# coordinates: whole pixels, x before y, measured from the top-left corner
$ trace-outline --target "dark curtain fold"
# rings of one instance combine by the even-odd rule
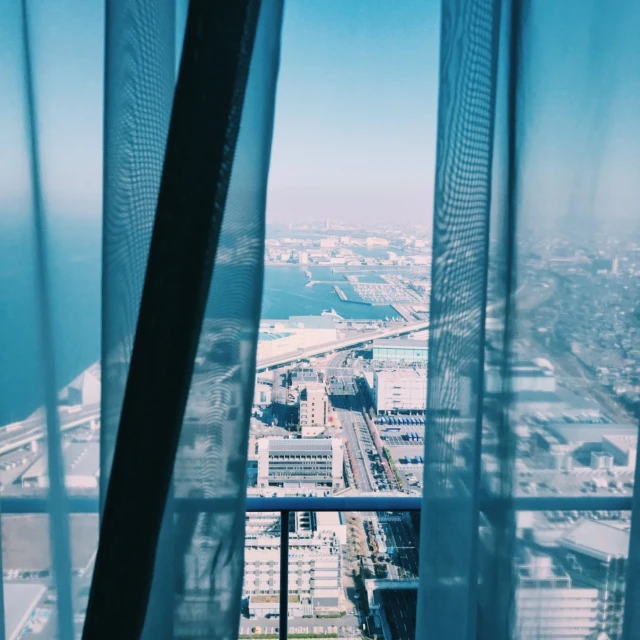
[[[105,54],[103,203],[102,336],[102,383],[100,449],[100,501],[104,506],[129,367],[157,202],[175,83],[175,0],[143,0],[133,3],[107,1],[105,5]],[[144,637],[154,640],[173,637],[173,511],[170,493],[159,543]]]
[[[231,174],[260,7],[260,3],[250,0],[229,6],[195,2],[190,4],[179,76],[174,99],[144,284],[101,527],[101,533],[84,630],[84,638],[139,637],[144,623],[158,541],[172,474],[214,263],[218,264],[222,220],[228,201]],[[226,376],[237,376],[235,363],[228,359],[219,362]]]

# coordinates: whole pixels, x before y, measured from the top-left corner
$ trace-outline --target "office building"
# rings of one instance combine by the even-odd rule
[[[381,371],[375,372],[373,382],[373,393],[375,409],[378,413],[395,412],[422,411],[426,410],[427,388],[427,379],[426,370],[405,369],[407,370]]]
[[[262,438],[258,444],[258,486],[263,487],[275,485],[284,487],[303,484],[339,488],[343,486],[343,464],[344,452],[342,440],[336,438]]]
[[[426,367],[428,350],[428,340],[399,339],[388,339],[386,340],[374,340],[372,346],[372,360],[377,361],[413,363],[423,363]]]
[[[323,432],[327,423],[327,401],[324,384],[316,382],[307,384],[300,393],[299,406],[299,423],[301,427],[302,438],[316,436]]]

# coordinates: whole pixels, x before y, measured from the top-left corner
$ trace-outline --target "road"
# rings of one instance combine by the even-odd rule
[[[331,403],[337,412],[343,429],[344,435],[355,458],[356,472],[359,479],[359,491],[370,492],[374,490],[375,482],[367,461],[366,451],[367,447],[362,440],[362,434],[364,430],[368,430],[361,412],[362,408],[358,400],[357,392],[353,377],[353,371],[346,369],[327,369],[327,378],[335,378],[335,382],[329,382],[329,393]]]
[[[298,352],[278,356],[258,361],[256,367],[257,373],[289,364],[308,358],[322,355],[364,344],[371,341],[384,338],[403,336],[429,328],[429,321],[421,321],[402,325],[393,328],[380,331],[362,333],[329,343],[313,346]]]
[[[416,628],[417,591],[411,590],[396,590],[386,589],[379,591],[379,597],[382,602],[385,615],[391,631],[392,640],[414,640]]]
[[[418,577],[418,555],[414,545],[413,539],[406,525],[398,513],[392,516],[379,513],[378,517],[386,537],[386,543],[388,552],[392,557],[395,564],[403,569],[406,573],[407,578]]]
[[[4,454],[27,445],[32,441],[44,438],[46,434],[46,418],[43,411],[39,411],[28,419],[0,427],[0,455]],[[78,410],[74,407],[59,407],[59,422],[61,431],[71,429],[100,418],[100,404],[84,405]]]

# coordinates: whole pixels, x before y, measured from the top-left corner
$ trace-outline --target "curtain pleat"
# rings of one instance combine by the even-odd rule
[[[176,0],[142,0],[137,2],[106,2],[105,21],[104,146],[102,310],[102,385],[100,450],[101,458],[100,491],[101,507],[104,505],[133,344],[158,196],[176,77]],[[173,637],[173,507],[170,493],[156,556],[154,577],[143,637],[155,640]]]
[[[255,363],[263,279],[266,193],[271,147],[283,8],[282,0],[268,0],[261,4],[260,12],[217,256],[207,303],[207,311],[183,427],[174,476],[176,496],[204,497],[235,505],[234,511],[181,515],[176,520],[176,569],[179,606],[176,615],[176,637],[235,638],[238,633],[244,566],[246,476],[249,427],[255,380]]]
[[[433,238],[433,250],[428,375],[428,398],[425,433],[424,482],[420,532],[420,578],[416,638],[464,639],[475,637],[478,601],[477,572],[482,418],[482,393],[489,220],[492,168],[493,131],[500,18],[500,3],[496,0],[459,0],[442,3],[439,104]]]
[[[206,304],[206,296],[217,252],[260,4],[251,0],[228,6],[199,3],[190,4],[178,81],[175,93],[156,212],[138,320],[109,481],[83,638],[139,637],[145,617],[163,513],[168,496],[184,411]]]
[[[443,1],[434,225],[424,489],[420,534],[420,581],[416,637],[425,638],[533,639],[558,637],[603,638],[638,637],[637,606],[640,578],[637,490],[631,529],[620,515],[584,512],[527,514],[514,512],[514,499],[529,491],[542,500],[549,497],[576,498],[586,491],[577,474],[550,467],[549,454],[536,446],[536,434],[546,430],[532,421],[535,410],[563,416],[584,407],[601,412],[602,436],[630,417],[596,377],[579,363],[576,354],[593,348],[615,363],[615,349],[629,353],[628,339],[618,333],[628,308],[621,279],[625,232],[639,195],[629,167],[638,172],[638,117],[631,105],[637,103],[640,76],[637,60],[640,5],[622,0],[611,5],[592,0],[552,3],[506,0],[465,2]],[[514,368],[533,362],[550,372],[557,392],[526,399]],[[545,539],[557,516],[558,537],[589,524],[592,539],[584,541],[586,555],[575,554]],[[620,542],[630,533],[629,562],[622,542],[609,559],[595,563],[586,549],[599,547],[614,530],[597,520],[612,519]],[[610,273],[594,277],[598,256],[615,257]],[[603,300],[589,304],[588,286],[596,297],[603,286]],[[626,598],[619,574],[627,564]],[[568,458],[579,460],[581,452],[565,449]],[[619,478],[620,469],[613,467],[609,477]],[[587,446],[598,448],[590,435]]]
[[[31,194],[31,205],[35,238],[35,259],[37,311],[39,326],[40,363],[43,383],[49,489],[49,526],[52,556],[52,564],[57,600],[57,627],[60,640],[70,640],[74,639],[71,579],[71,557],[69,531],[69,517],[62,459],[62,451],[58,407],[58,394],[54,348],[47,222],[44,204],[41,171],[40,146],[30,31],[30,23],[26,0],[21,1],[21,39],[23,47],[24,65],[25,114]]]

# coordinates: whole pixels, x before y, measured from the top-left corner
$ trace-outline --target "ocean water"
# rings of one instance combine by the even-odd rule
[[[49,254],[54,343],[56,366],[56,384],[60,389],[100,357],[101,288],[101,224],[97,221],[60,219],[53,221],[50,232]],[[43,403],[41,356],[39,345],[39,307],[37,298],[33,231],[30,225],[4,222],[0,221],[0,425],[24,418]],[[262,310],[262,317],[272,319],[286,318],[292,315],[315,315],[332,308],[345,318],[382,318],[398,315],[389,307],[374,307],[340,301],[330,284],[319,284],[310,289],[303,269],[297,266],[266,266],[265,271]],[[344,280],[342,274],[332,274],[330,268],[313,273],[316,278]]]

